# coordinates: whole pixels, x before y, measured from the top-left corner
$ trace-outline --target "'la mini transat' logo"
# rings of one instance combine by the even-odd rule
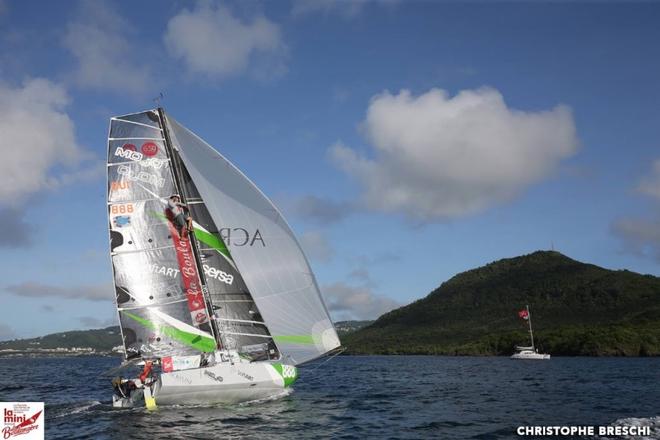
[[[44,440],[44,402],[0,402],[0,411],[2,415],[2,438],[6,440],[16,438],[20,440]]]

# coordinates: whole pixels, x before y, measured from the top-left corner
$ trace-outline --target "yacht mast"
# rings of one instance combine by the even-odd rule
[[[531,314],[529,310],[529,305],[526,306],[527,311],[527,315],[528,319],[529,329],[531,340],[531,345],[533,350],[535,350],[534,345],[533,333],[532,328],[531,318]]]

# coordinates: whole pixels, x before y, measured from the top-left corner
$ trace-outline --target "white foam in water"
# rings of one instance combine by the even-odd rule
[[[54,418],[58,418],[68,416],[86,411],[92,407],[102,403],[99,401],[93,401],[77,406],[70,409],[65,410],[60,414],[55,415]]]
[[[239,404],[239,406],[251,405],[270,401],[278,400],[285,397],[289,395],[293,392],[293,388],[286,388],[281,392],[279,393],[265,398],[244,402]]]
[[[619,419],[612,423],[611,426],[644,427],[650,427],[650,435],[646,436],[617,436],[616,439],[654,440],[660,439],[660,415],[655,417],[647,418],[627,418]],[[604,440],[615,439],[610,437],[597,437]]]

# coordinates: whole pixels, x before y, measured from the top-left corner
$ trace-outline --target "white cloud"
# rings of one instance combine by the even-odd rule
[[[579,146],[571,110],[563,105],[542,112],[523,112],[508,108],[499,92],[488,87],[476,90],[465,90],[451,98],[444,90],[434,89],[416,97],[405,89],[395,96],[387,91],[372,98],[362,129],[374,149],[373,158],[366,157],[339,142],[330,148],[330,155],[343,170],[360,181],[364,189],[363,201],[369,209],[387,212],[399,212],[418,221],[432,221],[458,217],[483,211],[489,207],[512,199],[526,188],[551,174],[562,160],[574,154]]]
[[[613,222],[611,225],[611,231],[622,240],[625,251],[641,256],[653,258],[660,261],[660,218],[657,213],[649,218],[623,218]],[[638,191],[652,198],[657,203],[660,199],[660,160],[655,160],[652,165],[650,174],[642,178],[637,188]]]
[[[0,341],[5,341],[13,339],[17,338],[16,337],[16,335],[12,328],[5,324],[1,323],[0,324]]]
[[[654,220],[627,218],[618,220],[612,224],[612,230],[614,234],[623,240],[624,247],[625,251],[642,256],[650,257],[660,260],[660,219],[652,219]]]
[[[105,284],[78,286],[71,286],[63,287],[44,284],[36,282],[26,282],[16,285],[12,285],[5,287],[6,292],[25,297],[57,297],[71,299],[84,299],[94,301],[112,301],[115,297],[114,291],[111,285]]]
[[[341,282],[336,282],[322,288],[323,295],[329,310],[333,315],[334,320],[369,319],[374,319],[387,312],[395,308],[400,307],[401,304],[387,297],[375,294],[372,289],[366,286],[351,286]]]
[[[332,258],[334,254],[334,251],[326,239],[320,232],[314,231],[308,231],[300,235],[300,243],[306,254],[310,259],[323,263],[329,262]]]
[[[327,198],[319,197],[312,195],[306,195],[290,203],[290,208],[293,213],[307,220],[324,225],[335,223],[340,221],[349,215],[355,212],[355,208],[352,203],[342,201],[338,202]]]
[[[22,87],[14,88],[0,84],[0,129],[3,145],[3,159],[0,163],[0,203],[15,205],[19,205],[22,198],[45,189],[51,189],[82,179],[97,177],[98,173],[74,168],[82,161],[92,157],[78,145],[75,136],[73,122],[64,110],[69,101],[66,91],[60,86],[44,79],[33,79],[25,82]],[[61,170],[61,166],[68,167],[68,171]]]
[[[132,35],[131,24],[110,8],[106,2],[88,0],[81,3],[81,10],[76,20],[68,24],[63,44],[73,54],[77,61],[77,67],[74,73],[75,85],[80,87],[113,90],[128,94],[133,93],[144,94],[150,87],[150,73],[147,66],[148,62],[138,56],[135,52],[135,39],[129,40],[126,35]]]
[[[653,162],[651,175],[646,177],[642,179],[638,187],[639,191],[656,199],[660,200],[660,159]]]
[[[337,14],[347,19],[356,17],[367,3],[368,0],[294,0],[292,5],[291,14],[296,17],[317,13],[321,13],[325,15],[330,14]]]
[[[286,70],[285,63],[287,52],[279,26],[263,16],[256,16],[244,21],[233,15],[229,9],[223,6],[201,1],[194,10],[183,9],[180,13],[169,20],[164,38],[166,47],[172,56],[183,61],[190,72],[218,78],[222,78],[240,74],[252,67],[252,73],[261,78],[282,75]]]

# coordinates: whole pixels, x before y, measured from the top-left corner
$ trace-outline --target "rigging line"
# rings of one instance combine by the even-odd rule
[[[156,130],[162,131],[162,129],[161,128],[146,124],[122,119],[119,119],[115,117],[112,117],[111,120],[120,122],[124,123],[128,123],[142,126]]]
[[[149,137],[119,137],[115,138],[108,138],[109,141],[122,140],[149,140],[160,141],[164,141],[164,139],[163,138]]]
[[[339,351],[338,349],[337,352],[332,355],[327,357],[324,361],[320,363],[312,369],[308,371],[310,371],[310,373],[314,371],[334,358],[347,350],[346,349],[345,347],[339,347]],[[300,382],[300,379],[297,381]]]

